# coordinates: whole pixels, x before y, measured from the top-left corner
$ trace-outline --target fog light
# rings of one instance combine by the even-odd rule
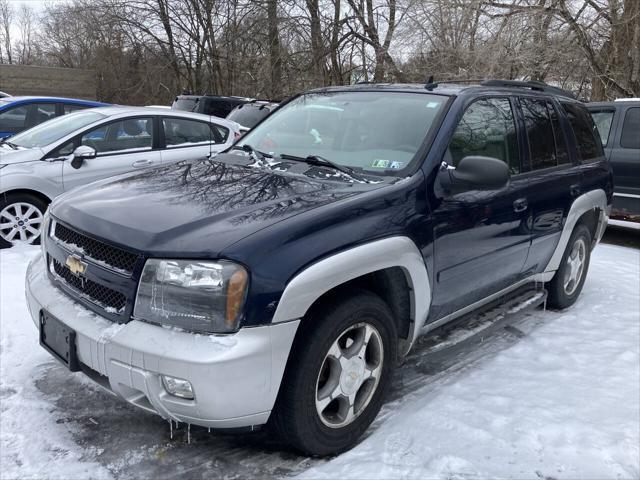
[[[194,399],[194,394],[193,389],[189,381],[181,379],[174,377],[162,375],[162,382],[165,389],[168,393],[174,396],[187,399]]]

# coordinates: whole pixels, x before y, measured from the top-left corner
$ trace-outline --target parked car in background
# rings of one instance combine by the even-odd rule
[[[239,105],[232,110],[226,118],[240,124],[241,131],[244,133],[249,130],[273,112],[279,105],[278,103],[260,100],[253,100],[253,101]]]
[[[375,419],[390,388],[394,368],[409,353],[420,334],[475,317],[481,324],[533,304],[563,309],[577,301],[588,272],[590,254],[604,233],[613,192],[612,175],[589,111],[567,92],[535,82],[488,81],[478,85],[357,85],[319,89],[293,98],[241,138],[230,150],[211,159],[129,174],[80,188],[55,200],[49,211],[42,253],[33,260],[26,275],[26,297],[42,346],[72,371],[80,371],[132,404],[169,420],[213,428],[254,430],[267,424],[298,450],[311,455],[331,455],[352,447]],[[58,394],[67,395],[63,381]]]
[[[84,100],[52,97],[43,97],[9,96],[4,98],[0,98],[0,139],[5,138],[30,128],[53,118],[74,112],[80,110],[109,105],[104,103]]]
[[[228,148],[240,134],[236,122],[192,113],[135,107],[112,106],[74,113],[62,118],[57,118],[0,142],[0,245],[5,247],[16,242],[34,243],[39,240],[43,216],[48,205],[56,196],[75,187],[128,171],[158,166],[185,160],[194,160]]]
[[[224,118],[237,106],[254,100],[246,97],[215,95],[196,95],[184,94],[176,97],[172,105],[172,109],[199,113],[207,115],[212,115],[220,118]]]
[[[5,92],[0,91],[0,98],[10,97],[11,95]]]
[[[612,216],[622,219],[640,221],[640,99],[620,99],[613,102],[595,102],[586,104],[592,115],[599,132],[606,155],[613,169],[615,190]]]

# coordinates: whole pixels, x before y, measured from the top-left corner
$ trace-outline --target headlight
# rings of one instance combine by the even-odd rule
[[[245,299],[248,280],[248,274],[242,266],[227,261],[203,262],[188,260],[169,260],[149,259],[145,264],[138,289],[134,310],[134,317],[139,320],[182,328],[190,331],[210,333],[229,333],[237,330]]]

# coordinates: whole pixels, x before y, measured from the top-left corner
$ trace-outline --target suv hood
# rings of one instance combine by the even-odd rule
[[[0,144],[0,165],[15,164],[39,160],[43,155],[43,151],[39,148],[32,148],[15,150],[6,145]]]
[[[383,185],[350,183],[315,179],[306,175],[289,173],[283,168],[276,170],[259,162],[250,166],[246,158],[236,155],[221,155],[233,161],[226,163],[210,160],[176,164],[166,167],[104,180],[75,190],[58,198],[51,207],[53,216],[72,227],[95,237],[131,248],[153,256],[157,255],[214,257],[228,246],[262,229],[295,215]]]

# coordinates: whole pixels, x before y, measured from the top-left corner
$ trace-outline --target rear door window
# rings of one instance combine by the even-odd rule
[[[205,143],[224,143],[229,134],[228,130],[222,127],[212,128],[207,123],[188,119],[176,118],[163,118],[163,124],[165,141],[167,148]]]
[[[564,103],[563,101],[562,106],[567,116],[572,128],[582,163],[596,161],[603,157],[604,153],[597,128],[592,117],[586,108],[579,104],[575,103]]]
[[[565,136],[560,124],[559,114],[555,106],[552,102],[548,101],[546,103],[548,112],[549,112],[553,129],[554,138],[557,162],[560,165],[571,163]]]
[[[457,166],[462,159],[467,156],[483,156],[496,158],[502,160],[508,165],[511,174],[520,173],[520,162],[515,122],[509,99],[505,98],[487,98],[475,101],[467,108],[454,133],[449,146],[449,152],[453,165]]]
[[[541,99],[521,98],[520,103],[525,123],[529,146],[531,166],[532,170],[536,170],[553,167],[558,165],[553,127],[547,106],[546,101]]]
[[[614,115],[614,111],[604,111],[590,112],[593,118],[600,136],[601,140],[603,146],[607,146],[609,139],[610,132],[613,119]]]
[[[628,109],[625,115],[620,142],[622,148],[635,149],[640,149],[640,108],[636,107]]]

